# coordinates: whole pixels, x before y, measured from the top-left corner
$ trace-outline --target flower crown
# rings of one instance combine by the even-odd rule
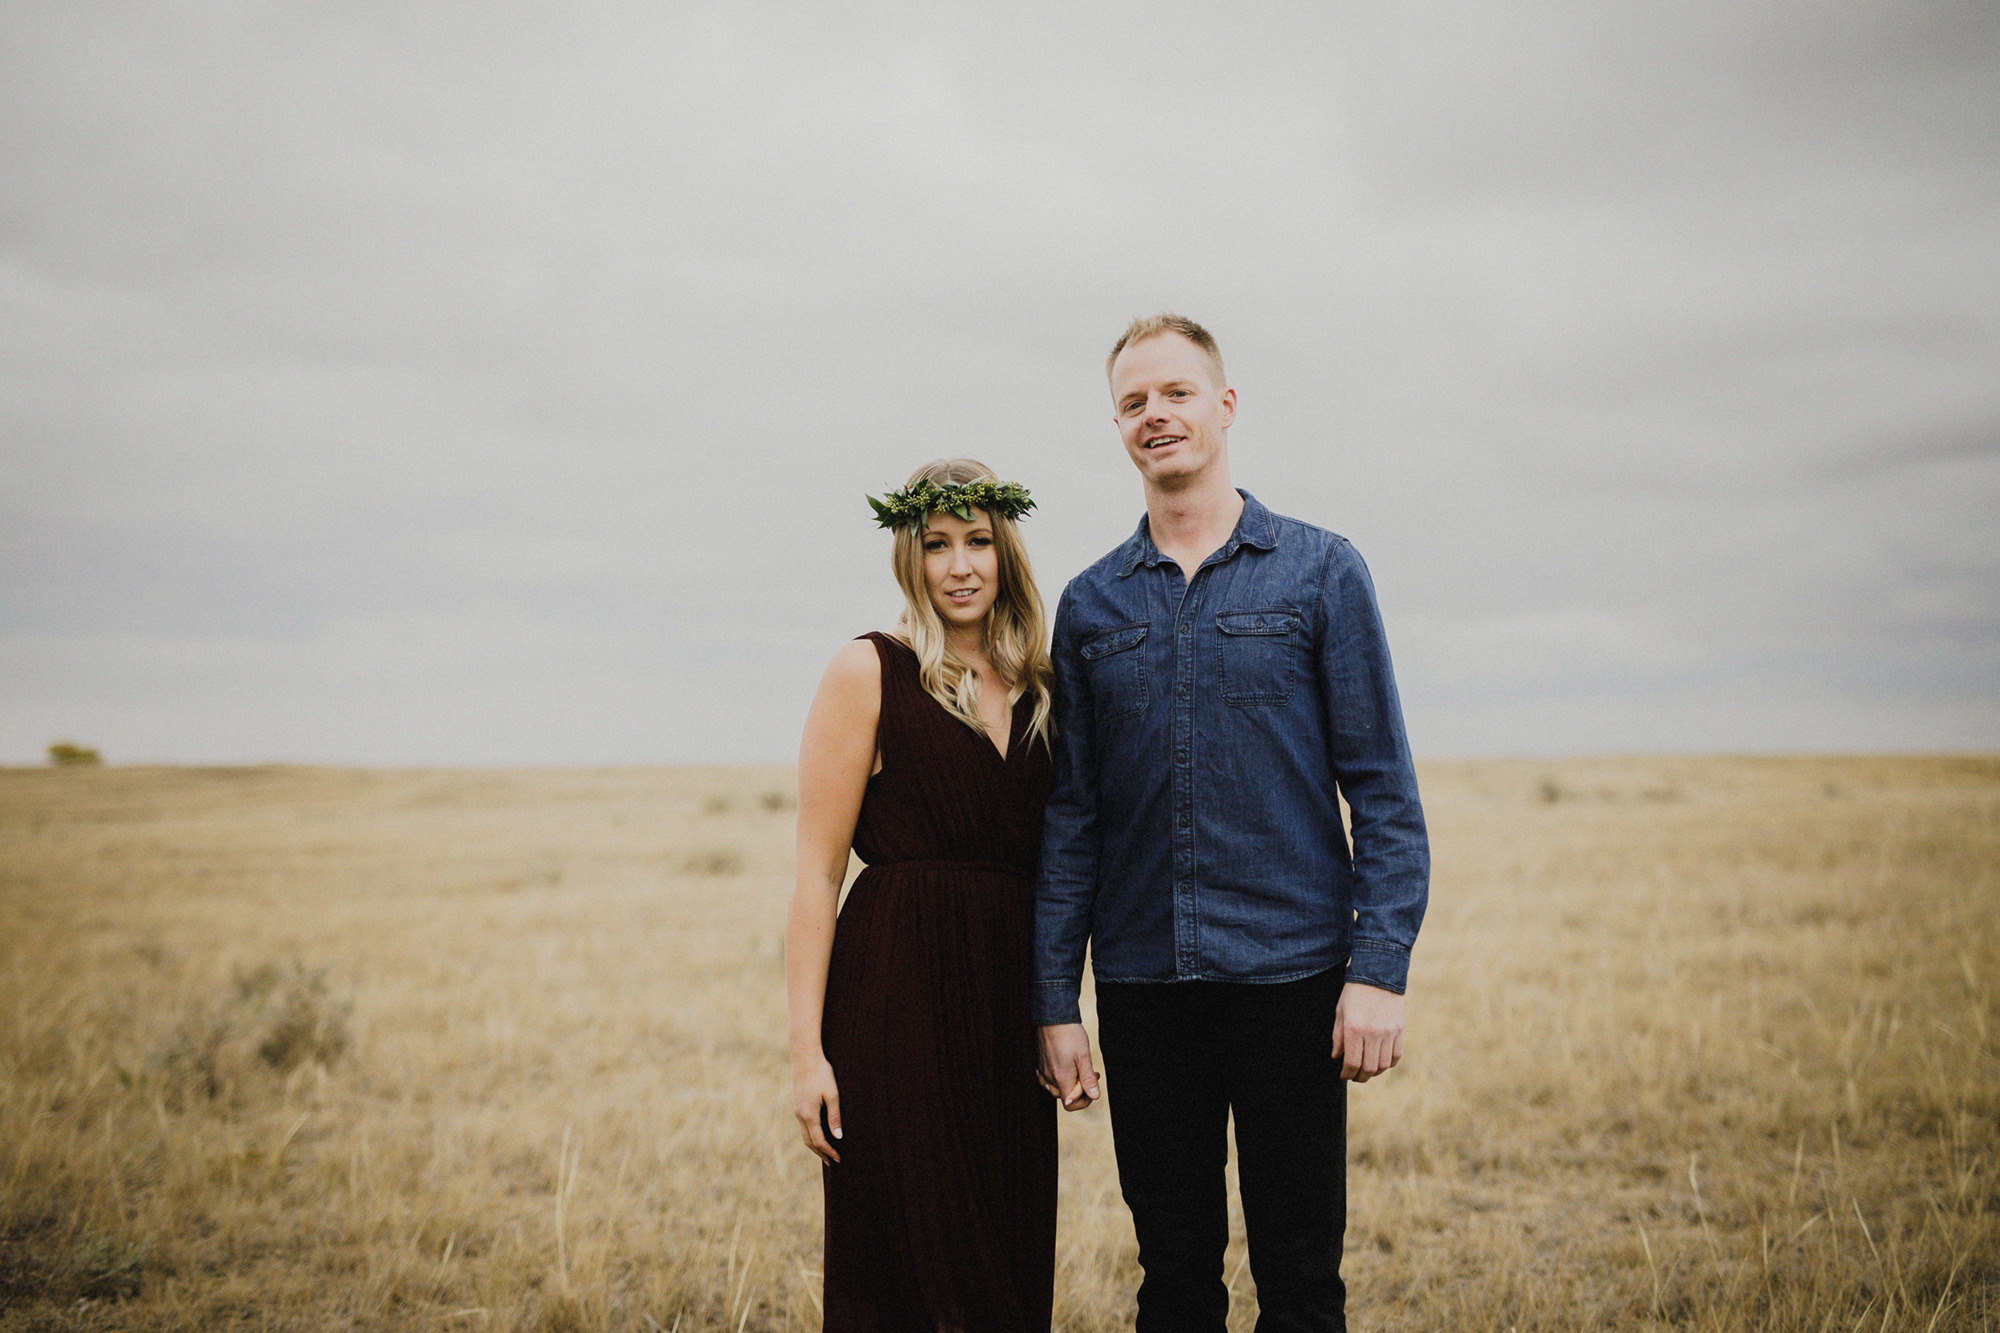
[[[993,517],[1015,520],[1025,517],[1035,505],[1027,490],[1018,483],[980,480],[940,485],[927,479],[890,493],[881,499],[866,496],[880,527],[890,529],[905,525],[921,528],[929,514],[936,511],[949,512],[963,520],[971,521],[973,509],[982,509]]]

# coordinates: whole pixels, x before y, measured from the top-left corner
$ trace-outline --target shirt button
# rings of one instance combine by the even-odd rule
[[[1187,763],[1187,752],[1183,750],[1176,752],[1176,762],[1182,764]]]
[[[1254,620],[1254,628],[1261,629],[1265,627],[1265,620],[1261,617]]]
[[[1177,695],[1180,697],[1185,697],[1188,692],[1186,684],[1182,684],[1177,687]]]
[[[1182,622],[1179,627],[1180,634],[1187,634],[1191,632],[1191,622]]]
[[[1181,828],[1186,828],[1190,826],[1191,822],[1191,817],[1185,813],[1178,816],[1178,823]]]

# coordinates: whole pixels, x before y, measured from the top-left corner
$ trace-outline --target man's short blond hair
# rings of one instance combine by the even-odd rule
[[[1186,339],[1202,352],[1212,367],[1215,388],[1219,390],[1227,386],[1227,381],[1222,358],[1215,338],[1201,325],[1186,317],[1171,313],[1162,313],[1134,319],[1114,345],[1104,365],[1108,382],[1118,355],[1129,346],[1153,337],[1169,333],[1178,334]]]

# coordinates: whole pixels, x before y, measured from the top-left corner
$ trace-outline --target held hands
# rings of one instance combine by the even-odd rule
[[[1038,1082],[1070,1112],[1086,1109],[1101,1096],[1098,1077],[1092,1062],[1088,1036],[1081,1023],[1043,1026],[1039,1028],[1040,1059],[1037,1075]]]
[[[1361,1084],[1397,1065],[1403,1052],[1404,996],[1358,982],[1345,983],[1337,1008],[1331,1042],[1331,1057],[1342,1062],[1341,1078]]]
[[[820,1055],[814,1064],[794,1067],[795,1114],[806,1146],[828,1164],[837,1164],[840,1160],[839,1154],[824,1132],[829,1129],[834,1140],[842,1137],[838,1090],[832,1066]],[[822,1107],[826,1122],[822,1125]]]

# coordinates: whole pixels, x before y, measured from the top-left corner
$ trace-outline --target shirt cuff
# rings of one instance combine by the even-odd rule
[[[1034,983],[1030,996],[1030,1011],[1032,1024],[1036,1027],[1082,1023],[1079,1002],[1080,983],[1072,981],[1047,981]]]
[[[1410,952],[1403,947],[1384,941],[1358,939],[1353,941],[1345,977],[1345,982],[1357,982],[1400,994],[1406,991]]]

